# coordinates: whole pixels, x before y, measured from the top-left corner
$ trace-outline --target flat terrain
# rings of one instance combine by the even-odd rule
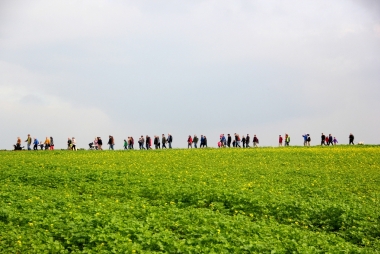
[[[73,252],[96,253],[130,253],[153,252],[189,253],[209,252],[222,253],[289,253],[293,252],[308,253],[324,252],[337,253],[378,253],[380,248],[380,146],[338,146],[334,147],[289,147],[285,148],[177,150],[127,151],[42,151],[0,152],[0,253],[64,253]]]

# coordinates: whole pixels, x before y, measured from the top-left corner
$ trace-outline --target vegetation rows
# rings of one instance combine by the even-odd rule
[[[0,152],[0,253],[67,253],[71,252],[96,253],[131,253],[154,252],[189,253],[289,253],[293,252],[310,253],[377,253],[380,249],[380,147],[372,146],[355,147],[337,146],[336,147],[235,149],[160,150],[144,151],[72,151]]]

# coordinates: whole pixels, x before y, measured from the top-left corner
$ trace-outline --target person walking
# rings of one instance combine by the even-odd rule
[[[280,134],[279,137],[279,142],[278,140],[279,144],[279,147],[282,147],[283,145],[283,138]]]
[[[188,137],[187,144],[188,142],[188,148],[192,148],[193,139],[192,138],[190,134]]]
[[[54,150],[54,142],[53,137],[50,137],[50,150]]]
[[[30,135],[30,134],[27,135],[27,139],[24,141],[27,142],[27,150],[31,150],[32,139]]]
[[[98,150],[98,139],[99,138],[95,137],[93,143],[94,149],[97,150]]]
[[[163,148],[167,149],[166,145],[167,141],[167,140],[164,134],[162,134],[162,140],[161,138],[162,144],[162,149],[165,149]]]
[[[285,134],[285,146],[289,146],[290,140],[290,136],[287,134]]]
[[[109,145],[109,150],[114,150],[114,140],[113,136],[109,135],[109,139],[107,144]]]
[[[145,146],[147,150],[151,149],[151,140],[150,136],[146,135],[146,141],[145,139],[146,143],[146,146]]]
[[[226,139],[224,134],[221,134],[220,139],[221,147],[223,147],[223,149],[226,145]]]
[[[335,145],[337,145],[338,141],[335,136],[333,139],[334,146]]]
[[[227,141],[227,146],[230,147],[231,145],[232,139],[230,134],[228,134]]]
[[[144,146],[145,140],[143,136],[142,134],[138,141],[139,145],[139,149],[141,150],[145,150]]]
[[[303,144],[305,146],[307,146],[307,134],[303,134],[305,135],[302,135],[304,141]]]
[[[126,139],[124,139],[124,150],[128,150],[128,143]]]
[[[38,146],[39,142],[38,139],[34,138],[33,145],[33,150],[38,150]]]
[[[194,147],[195,148],[197,148],[198,139],[197,135],[194,135],[193,139]]]
[[[328,144],[329,146],[331,143],[332,147],[334,145],[333,142],[333,138],[331,134],[329,134],[328,140]]]
[[[354,145],[354,135],[351,133],[350,132],[349,139],[349,145],[352,145],[350,144]]]
[[[250,142],[250,138],[249,134],[247,134],[246,139],[246,147],[249,148],[250,146],[249,147]]]
[[[241,148],[240,143],[241,142],[240,135],[238,134],[235,135],[236,139],[236,147],[237,147]]]
[[[167,141],[169,145],[169,149],[173,148],[172,147],[173,138],[171,134],[169,132],[168,135]]]
[[[321,146],[323,145],[327,145],[325,143],[325,138],[326,138],[324,134],[322,132],[321,137]]]
[[[71,138],[69,136],[67,143],[67,149],[70,150],[71,150],[72,142]]]
[[[242,138],[242,142],[243,148],[245,148],[246,140],[245,136],[243,134]]]
[[[131,135],[130,139],[131,137],[131,149],[134,149],[134,139]]]
[[[307,145],[310,146],[311,138],[309,134],[307,134]]]
[[[204,147],[204,137],[205,136],[201,135],[200,142],[200,148]]]
[[[97,140],[98,148],[99,150],[103,150],[102,147],[102,141],[101,137],[98,137]]]
[[[73,136],[72,141],[72,149],[73,151],[77,151],[76,142],[76,140]]]
[[[207,149],[207,138],[208,137],[204,136],[204,143],[203,147],[206,147]]]
[[[253,147],[258,147],[259,141],[259,140],[256,135],[254,135],[253,140]]]
[[[45,150],[49,150],[50,148],[50,138],[48,137],[47,136],[44,143],[45,147]]]

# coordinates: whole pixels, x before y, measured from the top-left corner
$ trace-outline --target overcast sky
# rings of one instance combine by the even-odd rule
[[[0,149],[11,149],[19,135],[24,141],[28,133],[39,139],[53,135],[57,149],[65,147],[67,138],[75,135],[79,147],[86,147],[96,135],[106,139],[109,134],[114,135],[117,148],[122,148],[124,138],[133,135],[136,140],[141,135],[173,134],[175,147],[186,147],[187,134],[207,135],[209,146],[216,146],[220,133],[258,134],[262,146],[276,145],[279,134],[290,133],[292,145],[302,145],[302,133],[311,133],[312,145],[319,142],[321,132],[334,134],[340,143],[348,143],[348,136],[351,131],[357,140],[367,143],[380,143],[380,0],[259,1],[203,1],[199,0],[187,1],[89,1],[30,1],[2,0],[0,4],[0,106],[1,134]]]

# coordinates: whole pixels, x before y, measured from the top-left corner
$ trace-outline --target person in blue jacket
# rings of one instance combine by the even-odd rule
[[[38,147],[39,143],[38,139],[34,138],[33,146],[33,150],[38,150]]]

